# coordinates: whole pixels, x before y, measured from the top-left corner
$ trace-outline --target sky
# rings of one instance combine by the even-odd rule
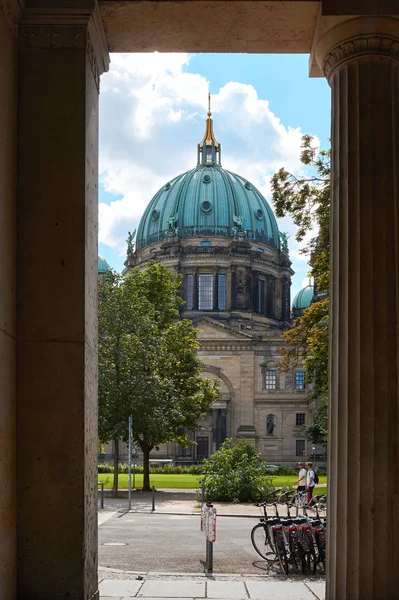
[[[328,148],[330,133],[330,88],[324,78],[312,79],[308,77],[308,55],[189,54],[112,54],[110,70],[101,77],[100,110],[99,251],[114,270],[121,271],[126,257],[127,232],[136,230],[141,216],[152,197],[167,181],[196,166],[197,146],[204,133],[209,91],[212,96],[212,114],[215,136],[222,145],[222,166],[246,178],[260,190],[271,206],[270,178],[281,166],[296,174],[304,172],[299,160],[301,137],[304,133],[313,134],[322,148]],[[295,274],[292,279],[292,298],[307,281],[307,261],[295,239],[296,227],[289,218],[278,219],[279,230],[289,234],[289,254]]]

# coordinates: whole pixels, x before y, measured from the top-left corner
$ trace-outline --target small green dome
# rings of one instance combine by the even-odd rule
[[[280,249],[279,231],[275,217],[269,205],[261,193],[249,182],[244,178],[224,169],[218,164],[206,164],[202,163],[195,168],[178,176],[163,186],[155,195],[149,204],[139,224],[137,236],[137,250],[167,238],[171,222],[178,238],[201,237],[217,237],[221,236],[234,237],[234,229],[237,225],[237,220],[241,224],[247,239]]]
[[[314,285],[308,285],[299,291],[295,296],[292,303],[292,308],[299,310],[307,308],[310,306],[312,299],[314,295]]]
[[[112,269],[102,255],[98,254],[98,274],[103,274],[110,270]]]

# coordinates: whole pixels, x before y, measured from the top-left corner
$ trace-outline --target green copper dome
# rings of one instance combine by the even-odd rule
[[[102,255],[98,254],[98,275],[103,274],[110,270],[112,269]]]
[[[211,113],[209,108],[204,137],[197,147],[198,167],[176,177],[162,187],[155,195],[147,207],[139,224],[135,246],[139,250],[147,246],[170,238],[213,237],[233,237],[239,235],[249,240],[280,249],[280,241],[277,223],[272,210],[263,196],[253,185],[244,178],[221,167],[221,145],[215,138]]]
[[[278,227],[272,210],[260,192],[251,184],[242,177],[224,169],[216,164],[207,165],[201,164],[194,169],[176,177],[161,188],[155,195],[149,204],[140,222],[136,240],[138,249],[166,239],[171,231],[180,238],[199,237],[234,236],[238,224],[245,233],[245,238],[279,249],[280,247]]]
[[[309,285],[299,291],[295,296],[292,303],[292,308],[295,309],[301,310],[309,307],[311,303],[314,293],[314,289],[313,285]]]

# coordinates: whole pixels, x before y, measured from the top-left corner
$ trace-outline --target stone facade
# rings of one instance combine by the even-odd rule
[[[183,308],[181,316],[192,320],[199,333],[200,349],[199,353],[205,365],[203,376],[220,380],[221,396],[211,412],[189,436],[195,443],[186,450],[173,443],[162,445],[150,455],[153,460],[172,459],[179,463],[198,461],[211,455],[226,437],[249,439],[269,463],[292,463],[312,455],[312,446],[301,433],[301,425],[311,423],[313,409],[309,405],[307,389],[303,381],[303,368],[298,366],[297,372],[279,373],[281,333],[290,326],[290,290],[292,270],[287,252],[261,243],[253,243],[238,235],[231,237],[197,237],[183,238],[171,236],[163,242],[153,243],[129,254],[126,263],[125,276],[133,268],[142,268],[151,260],[157,260],[183,277],[181,292],[186,304]],[[207,310],[201,308],[201,275],[205,275],[212,297],[208,299]]]

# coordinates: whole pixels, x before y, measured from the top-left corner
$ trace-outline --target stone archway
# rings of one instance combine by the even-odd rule
[[[3,482],[1,526],[2,552],[0,588],[6,598],[60,598],[69,595],[71,600],[98,599],[96,517],[96,326],[97,130],[99,77],[107,67],[107,46],[114,51],[311,52],[312,73],[328,77],[333,92],[333,162],[332,385],[330,455],[328,599],[383,600],[396,597],[399,585],[398,522],[398,347],[396,326],[398,309],[398,167],[399,163],[398,42],[398,3],[373,0],[361,3],[356,0],[239,1],[101,2],[101,16],[97,3],[80,0],[22,2],[11,0],[0,5],[1,70],[3,87],[0,97],[0,170],[2,183],[0,233],[2,263],[0,329],[3,438],[6,458],[0,468]],[[42,463],[54,477],[43,479]]]

